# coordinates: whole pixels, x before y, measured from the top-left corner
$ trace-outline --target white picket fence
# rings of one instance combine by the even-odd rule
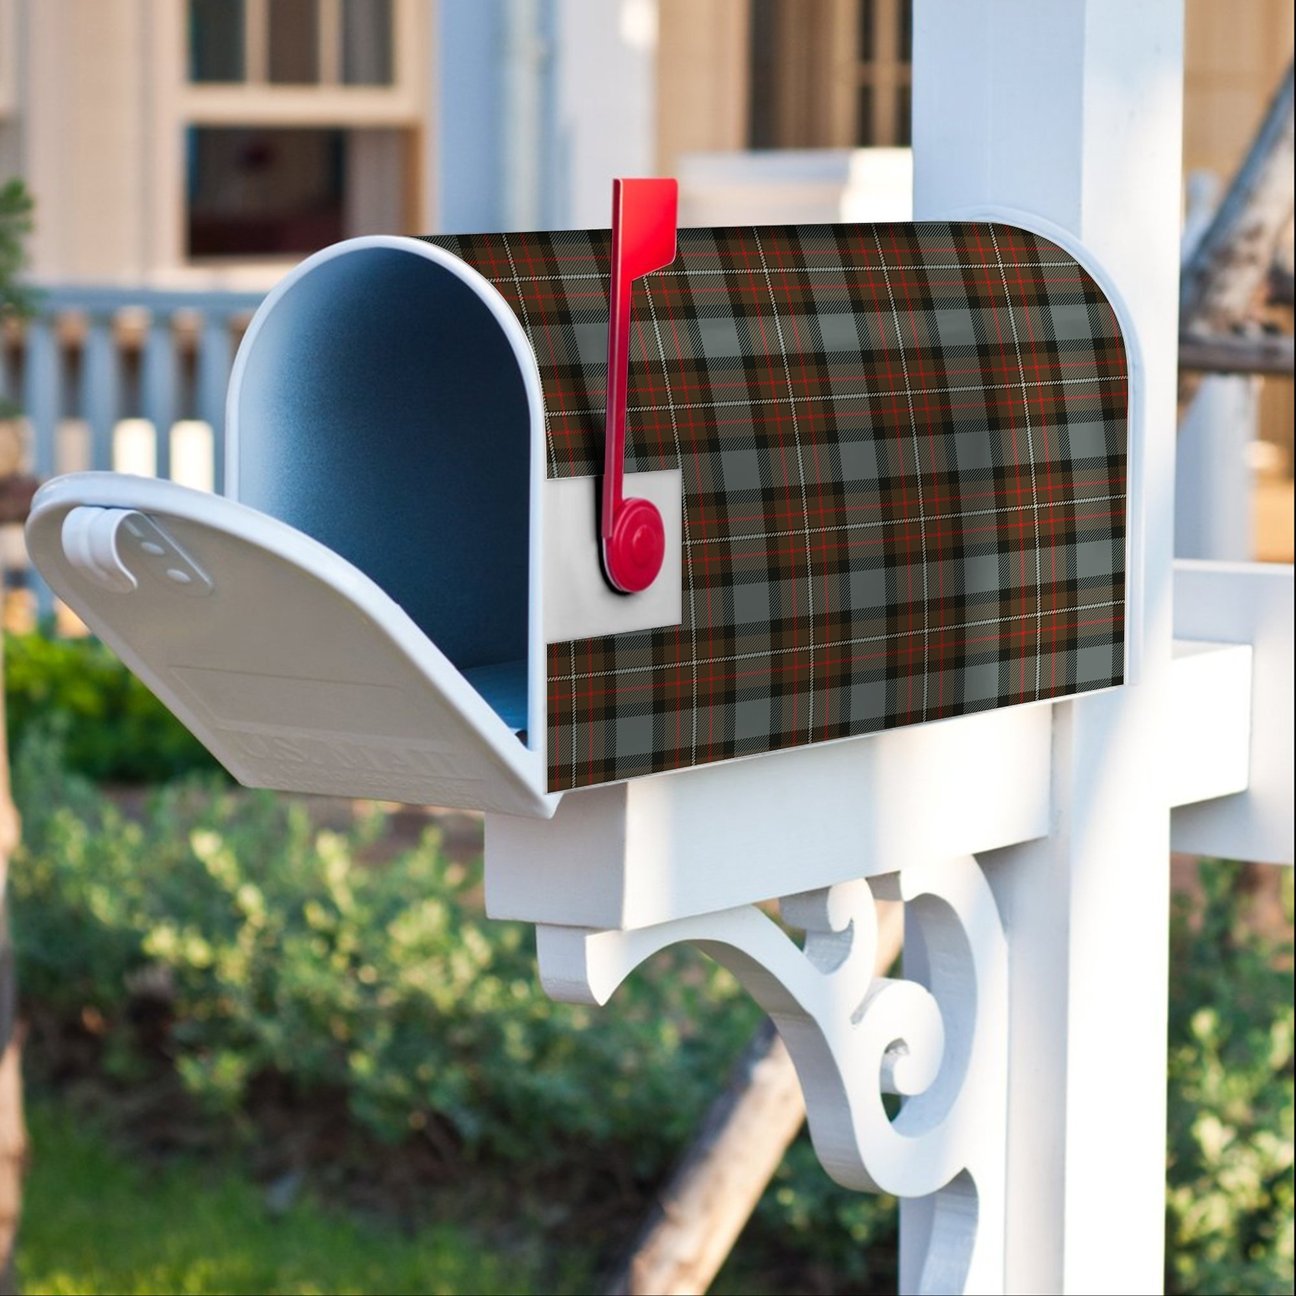
[[[238,339],[261,298],[252,293],[170,291],[62,284],[40,289],[36,314],[0,348],[0,393],[23,409],[28,470],[41,479],[76,470],[112,470],[169,478],[198,489],[223,490],[225,389]],[[25,569],[25,557],[19,544],[5,553],[9,569]],[[47,614],[53,606],[47,590],[36,581],[39,611]]]

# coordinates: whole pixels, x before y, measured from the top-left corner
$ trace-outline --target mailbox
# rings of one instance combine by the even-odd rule
[[[114,473],[56,478],[38,493],[27,532],[32,557],[54,590],[142,677],[242,783],[549,816],[564,792],[1118,685],[1124,680],[1128,368],[1117,314],[1096,278],[1073,253],[1035,233],[1003,223],[834,225],[679,230],[661,182],[624,182],[610,231],[353,239],[309,257],[266,298],[246,334],[231,376],[227,422],[229,499]]]

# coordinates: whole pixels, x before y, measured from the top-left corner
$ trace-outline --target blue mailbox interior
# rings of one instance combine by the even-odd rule
[[[521,366],[507,335],[475,288],[445,267],[412,251],[386,246],[357,246],[323,260],[299,277],[263,315],[258,331],[249,337],[237,402],[237,498],[328,546],[365,573],[397,603],[515,730],[525,729],[531,417]]]

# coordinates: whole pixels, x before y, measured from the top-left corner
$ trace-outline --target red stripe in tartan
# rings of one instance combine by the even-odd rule
[[[681,467],[685,494],[685,618],[681,626],[549,647],[549,786],[565,789],[1120,683],[1123,669],[1127,407],[1126,355],[1113,311],[1086,271],[1047,239],[1003,225],[923,224],[680,231],[677,262],[637,286],[632,324],[627,465],[633,470]],[[550,476],[595,475],[601,467],[607,290],[607,231],[436,238],[491,280],[516,312],[535,350],[545,396]]]

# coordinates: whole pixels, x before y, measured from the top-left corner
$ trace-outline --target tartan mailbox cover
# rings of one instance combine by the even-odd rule
[[[998,222],[683,229],[673,262],[636,282],[630,319],[625,458],[628,485],[649,485],[666,523],[666,559],[655,594],[613,594],[598,571],[597,484],[604,470],[610,235],[605,231],[354,240],[314,257],[264,304],[241,349],[231,388],[229,476],[238,504],[165,484],[91,474],[52,482],[38,499],[28,535],[45,577],[245,783],[544,814],[569,790],[1118,685],[1124,672],[1128,370],[1117,314],[1090,272],[1047,238]],[[151,540],[189,560],[213,597],[177,599],[127,552]],[[222,577],[221,564],[249,573],[247,546],[282,584]],[[164,601],[140,620],[140,591]]]

